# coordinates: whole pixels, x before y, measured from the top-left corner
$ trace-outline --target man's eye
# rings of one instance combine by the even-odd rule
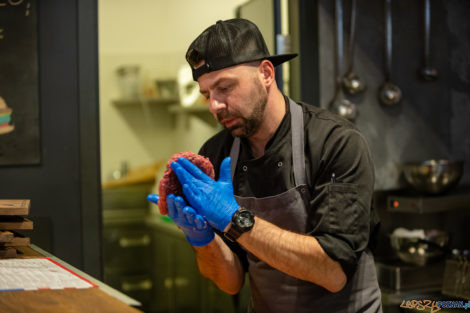
[[[222,87],[218,89],[222,92],[227,92],[228,90],[228,88],[226,87]]]

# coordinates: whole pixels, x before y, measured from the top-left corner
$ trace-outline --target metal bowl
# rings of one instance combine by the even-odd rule
[[[422,266],[438,261],[444,258],[449,248],[450,240],[450,236],[447,232],[435,229],[431,229],[427,230],[424,230],[424,237],[418,237],[402,236],[394,234],[390,235],[391,245],[399,258],[403,261],[407,263]]]
[[[427,160],[422,162],[411,162],[403,165],[403,172],[406,182],[417,191],[429,194],[441,194],[451,189],[457,185],[463,173],[463,161],[439,160]]]

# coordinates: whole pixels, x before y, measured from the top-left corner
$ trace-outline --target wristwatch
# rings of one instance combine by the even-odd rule
[[[231,222],[231,226],[228,231],[223,234],[228,239],[233,242],[238,238],[244,233],[252,229],[254,225],[254,214],[251,210],[241,207],[233,214]]]

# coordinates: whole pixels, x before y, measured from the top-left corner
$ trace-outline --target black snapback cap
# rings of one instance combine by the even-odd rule
[[[276,66],[297,56],[297,54],[284,54],[271,56],[261,33],[256,25],[249,20],[238,18],[223,21],[219,21],[202,32],[191,44],[186,53],[186,59],[191,67],[194,81],[204,74],[239,64],[266,59],[270,61]]]

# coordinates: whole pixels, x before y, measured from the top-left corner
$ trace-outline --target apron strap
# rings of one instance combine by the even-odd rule
[[[231,149],[230,153],[231,163],[231,177],[233,183],[233,179],[237,163],[240,150],[240,139],[239,137],[235,137]]]
[[[297,186],[306,184],[305,167],[304,142],[304,127],[303,114],[301,106],[289,98],[289,103],[291,114],[291,132],[293,165],[295,184]],[[232,182],[235,171],[240,151],[240,137],[235,137],[230,153],[231,161],[231,174]]]
[[[301,106],[289,98],[289,102],[291,113],[291,125],[292,147],[293,167],[294,173],[294,177],[296,186],[304,185],[306,184],[305,165],[304,142],[304,127],[303,114]]]

